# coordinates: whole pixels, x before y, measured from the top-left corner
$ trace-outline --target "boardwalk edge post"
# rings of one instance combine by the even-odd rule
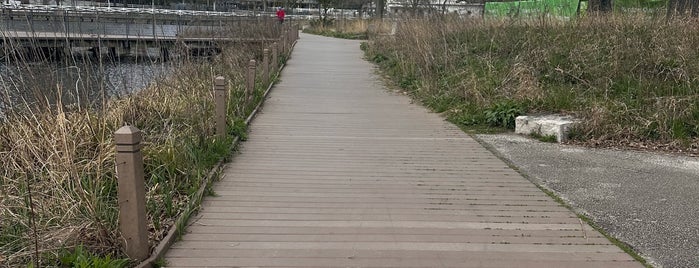
[[[148,234],[146,216],[144,171],[143,156],[141,150],[142,147],[141,142],[142,138],[140,129],[130,126],[124,126],[117,130],[114,137],[116,145],[116,172],[118,183],[119,225],[125,245],[125,252],[131,259],[144,260],[149,256]]]
[[[264,85],[267,86],[270,82],[270,74],[269,57],[269,53],[270,53],[269,49],[265,48],[263,51],[263,73]]]
[[[225,137],[226,133],[226,117],[227,103],[226,80],[221,76],[217,76],[214,81],[215,112],[216,136],[220,138]]]
[[[248,65],[247,82],[247,88],[246,93],[248,102],[249,101],[251,101],[253,96],[255,84],[256,64],[256,60],[250,60]]]
[[[288,34],[286,29],[285,28],[282,32],[281,39],[281,44],[282,48],[281,49],[281,53],[284,55],[286,55],[287,51],[288,41]]]
[[[278,47],[278,43],[276,42],[275,41],[272,45],[272,70],[275,72],[279,71],[278,70],[278,52],[279,54]]]

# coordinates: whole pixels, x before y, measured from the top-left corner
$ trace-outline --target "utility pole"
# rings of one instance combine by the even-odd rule
[[[379,18],[383,19],[385,3],[385,0],[378,0],[377,7],[377,13],[378,11]]]

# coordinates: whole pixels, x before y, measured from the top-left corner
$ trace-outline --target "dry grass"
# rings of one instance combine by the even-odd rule
[[[224,48],[221,54],[209,61],[193,60],[177,64],[170,76],[151,85],[134,95],[100,100],[100,106],[84,107],[61,103],[63,94],[55,94],[55,102],[47,101],[44,105],[3,95],[7,108],[0,123],[0,197],[0,266],[22,266],[31,262],[37,250],[45,267],[55,265],[62,249],[83,245],[93,253],[123,257],[117,225],[118,213],[117,209],[113,135],[115,130],[124,125],[134,125],[144,131],[147,195],[147,205],[152,246],[158,242],[199,185],[201,180],[214,163],[229,153],[231,139],[217,140],[213,137],[213,76],[222,75],[228,79],[229,91],[229,121],[230,131],[241,128],[240,124],[251,110],[255,101],[261,100],[262,86],[258,84],[253,101],[246,102],[243,86],[243,74],[249,59],[254,58],[261,62],[262,45],[239,45]],[[31,92],[43,92],[42,84],[30,82],[42,76],[36,72],[34,76],[25,75],[17,85]],[[248,37],[269,37],[269,29],[248,28]],[[54,81],[59,91],[67,90]]]
[[[396,83],[439,112],[444,112],[456,123],[466,125],[480,125],[488,123],[483,112],[496,110],[500,107],[515,107],[531,113],[558,113],[573,114],[584,119],[585,123],[575,133],[577,139],[606,143],[661,143],[688,150],[696,150],[699,146],[699,59],[699,24],[691,20],[670,21],[637,15],[593,17],[564,22],[547,18],[528,20],[463,20],[456,18],[402,21],[394,38],[376,38],[368,48],[368,56],[383,67]]]
[[[317,20],[310,23],[310,27],[305,28],[304,33],[309,33],[333,37],[349,39],[367,39],[369,35],[378,23],[377,21],[361,19],[338,19],[327,22],[324,24]]]

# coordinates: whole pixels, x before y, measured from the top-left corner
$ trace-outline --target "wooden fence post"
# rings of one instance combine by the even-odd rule
[[[263,76],[264,82],[263,84],[265,87],[269,85],[270,81],[270,74],[269,57],[269,53],[270,53],[269,49],[265,48],[263,51]]]
[[[256,65],[256,61],[254,60],[250,60],[248,66],[246,96],[247,94],[247,100],[250,101],[254,92],[255,83]]]
[[[226,127],[227,101],[226,80],[221,76],[216,77],[214,82],[215,112],[216,135],[220,138],[225,137],[227,132]]]
[[[286,55],[288,51],[288,30],[286,29],[284,29],[282,36],[282,54]]]
[[[272,67],[273,72],[277,72],[278,70],[278,53],[279,55],[278,47],[278,43],[276,42],[274,42],[272,46]]]
[[[123,126],[115,132],[116,154],[116,172],[118,184],[119,224],[121,233],[125,241],[125,250],[127,255],[132,259],[143,260],[149,256],[149,248],[146,215],[144,174],[144,167],[141,141],[142,139],[140,130],[131,126]]]

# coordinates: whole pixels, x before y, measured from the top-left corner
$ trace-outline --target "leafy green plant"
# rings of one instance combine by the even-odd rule
[[[64,250],[60,259],[61,267],[72,268],[122,268],[127,267],[130,263],[130,259],[115,259],[108,255],[104,257],[100,257],[92,254],[85,249],[81,244],[75,248],[72,252]]]
[[[517,104],[513,102],[509,101],[503,101],[497,103],[490,108],[485,111],[485,118],[486,122],[492,126],[497,126],[512,129],[515,127],[515,118],[523,113],[523,109]]]
[[[158,268],[165,267],[169,264],[168,263],[164,258],[159,258],[155,260],[152,265],[154,268]]]
[[[363,51],[367,51],[369,48],[369,44],[366,42],[362,42],[360,45],[360,49]]]

